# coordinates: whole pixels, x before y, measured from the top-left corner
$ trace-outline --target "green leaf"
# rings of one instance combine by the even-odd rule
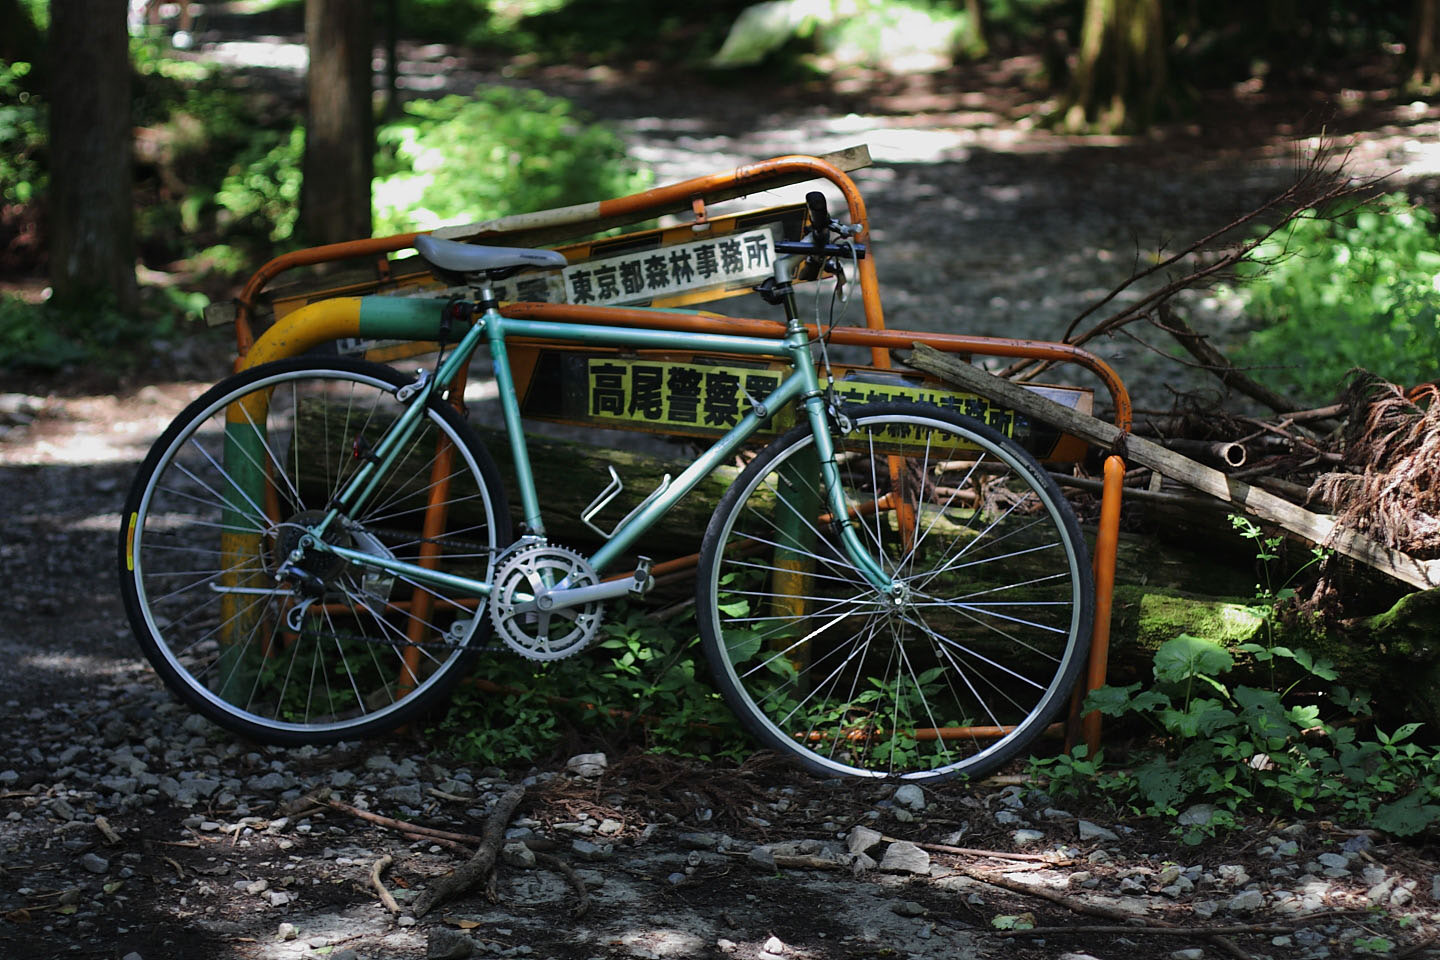
[[[1423,802],[1428,797],[1429,791],[1422,788],[1413,791],[1401,799],[1380,805],[1373,814],[1372,825],[1376,828],[1397,836],[1411,836],[1421,832],[1440,819],[1440,806]]]
[[[750,660],[761,648],[762,642],[758,637],[747,632],[737,635],[726,635],[726,648],[728,656],[732,664],[742,664]]]
[[[1211,641],[1185,634],[1163,644],[1157,649],[1154,659],[1154,675],[1157,681],[1177,683],[1199,676],[1212,677],[1226,672],[1233,667],[1233,657],[1225,648]]]
[[[1032,929],[1036,926],[1034,914],[1027,912],[1019,915],[999,915],[992,917],[991,924],[996,930],[1013,930]]]
[[[1162,811],[1175,807],[1186,795],[1182,775],[1162,758],[1156,757],[1135,770],[1135,782],[1140,793],[1152,806]]]
[[[1087,711],[1099,711],[1103,716],[1120,717],[1131,708],[1132,696],[1142,684],[1136,683],[1125,687],[1103,686],[1089,692],[1085,697],[1083,709]]]
[[[1417,731],[1424,724],[1401,724],[1400,727],[1395,728],[1395,733],[1390,734],[1390,743],[1395,744],[1400,743],[1401,740],[1405,740]]]
[[[1325,680],[1335,680],[1338,676],[1337,672],[1333,669],[1334,665],[1332,661],[1326,658],[1315,660],[1309,652],[1302,649],[1295,651],[1294,658],[1297,663],[1309,672]]]
[[[1186,739],[1213,735],[1216,730],[1235,721],[1236,715],[1217,700],[1202,698],[1191,702],[1187,710],[1163,709],[1159,712],[1160,721],[1171,734]]]

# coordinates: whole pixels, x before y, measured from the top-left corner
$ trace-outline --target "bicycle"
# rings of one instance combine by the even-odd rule
[[[821,330],[813,340],[799,319],[794,281],[827,273],[843,285],[845,265],[864,255],[852,228],[828,217],[822,194],[810,195],[809,230],[798,240],[775,240],[774,274],[759,290],[787,316],[783,340],[504,317],[492,285],[518,271],[562,269],[565,256],[550,250],[475,246],[420,236],[414,246],[438,277],[473,292],[445,303],[440,356],[414,378],[360,359],[302,357],[265,363],[225,379],[190,404],[156,441],[132,484],[124,510],[119,555],[126,611],[146,656],[172,691],[203,715],[237,734],[275,744],[325,743],[389,732],[441,706],[481,651],[503,649],[540,662],[575,655],[595,637],[609,600],[643,596],[654,586],[648,558],[618,575],[605,576],[654,523],[708,475],[738,460],[745,464],[718,503],[700,544],[695,595],[702,649],[720,693],[754,740],[818,774],[934,780],[985,773],[1019,756],[1060,712],[1086,661],[1094,592],[1085,544],[1068,503],[1034,457],[1001,432],[948,410],[899,402],[846,406],[837,397]],[[743,416],[688,467],[643,499],[590,555],[546,539],[541,486],[533,475],[505,347],[515,337],[635,349],[670,348],[784,361],[788,373],[763,397],[741,392]],[[490,353],[520,500],[518,537],[495,462],[457,408],[454,385],[482,340]],[[746,442],[792,402],[798,423],[752,456]]]

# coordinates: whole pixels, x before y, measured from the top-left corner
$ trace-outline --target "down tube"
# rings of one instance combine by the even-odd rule
[[[719,439],[677,477],[665,493],[621,525],[607,542],[589,558],[590,565],[598,572],[603,570],[701,480],[733,454],[758,428],[762,421],[753,411],[744,415],[736,426]],[[761,401],[766,411],[775,411],[806,391],[809,367],[789,375],[772,394]]]

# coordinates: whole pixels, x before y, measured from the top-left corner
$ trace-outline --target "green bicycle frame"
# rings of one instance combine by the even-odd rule
[[[789,360],[793,370],[759,405],[769,413],[797,399],[802,401],[812,433],[830,508],[849,558],[876,589],[891,593],[895,585],[861,544],[841,485],[828,418],[807,335],[800,323],[792,319],[782,340],[506,318],[492,305],[467,331],[430,380],[417,383],[403,414],[387,431],[366,462],[336,495],[327,514],[302,542],[303,549],[333,554],[357,565],[384,570],[420,582],[488,596],[490,584],[324,542],[324,532],[345,514],[359,509],[376,491],[417,428],[427,402],[436,390],[453,381],[483,337],[490,351],[527,531],[543,538],[544,524],[505,343],[510,336],[606,346],[733,353]],[[631,544],[713,470],[732,456],[764,422],[753,407],[738,423],[707,449],[664,490],[626,519],[587,561],[598,572],[612,564]]]

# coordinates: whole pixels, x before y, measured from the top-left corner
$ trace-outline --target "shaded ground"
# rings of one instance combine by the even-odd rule
[[[274,957],[443,955],[445,933],[463,933],[476,951],[545,957],[709,956],[846,958],[908,956],[1147,957],[1198,948],[1207,956],[1356,956],[1386,940],[1393,955],[1422,955],[1440,920],[1434,850],[1281,819],[1200,849],[1179,847],[1166,824],[1007,792],[996,784],[931,790],[914,813],[882,787],[817,783],[765,768],[734,774],[701,768],[617,765],[598,782],[557,778],[532,784],[522,811],[594,884],[590,913],[571,920],[572,892],[553,874],[513,868],[501,875],[498,906],[475,894],[411,927],[393,924],[364,883],[371,865],[386,851],[395,857],[390,887],[419,889],[456,862],[455,854],[332,811],[287,816],[287,803],[321,785],[387,813],[474,834],[496,792],[525,774],[468,769],[414,741],[281,753],[235,743],[190,719],[165,696],[133,647],[113,582],[114,532],[128,479],[153,435],[229,361],[223,331],[180,348],[181,360],[112,392],[27,382],[0,414],[0,584],[0,717],[0,956]],[[525,79],[576,99],[620,127],[663,182],[789,151],[818,152],[867,141],[880,163],[857,176],[872,211],[890,326],[1051,337],[1082,304],[1126,274],[1135,249],[1208,231],[1285,182],[1294,160],[1287,134],[1319,127],[1359,135],[1353,162],[1365,173],[1402,168],[1402,179],[1422,187],[1440,163],[1432,144],[1440,110],[1388,102],[1362,89],[1214,106],[1192,125],[1139,141],[1073,142],[1029,128],[1024,61],[929,82],[842,80],[827,90],[681,84],[640,64],[624,72],[553,70]],[[919,872],[779,867],[787,854],[841,858],[857,824],[900,839],[1048,858],[1028,861],[934,851]],[[1037,926],[1127,926],[1124,920],[1076,913],[1078,903],[1187,926],[1265,924],[1277,930],[1231,934],[1228,946],[1198,932],[1180,938],[1112,928],[1004,940],[994,918],[1031,914]],[[466,91],[491,69],[435,49],[414,52],[410,71]],[[1103,350],[1127,378],[1164,400],[1161,368],[1142,347],[1116,341]],[[610,855],[588,860],[571,843],[616,822]],[[975,880],[977,872],[1049,889],[1070,905]],[[100,816],[118,833],[112,844],[94,824]],[[1114,835],[1082,833],[1082,817]]]

